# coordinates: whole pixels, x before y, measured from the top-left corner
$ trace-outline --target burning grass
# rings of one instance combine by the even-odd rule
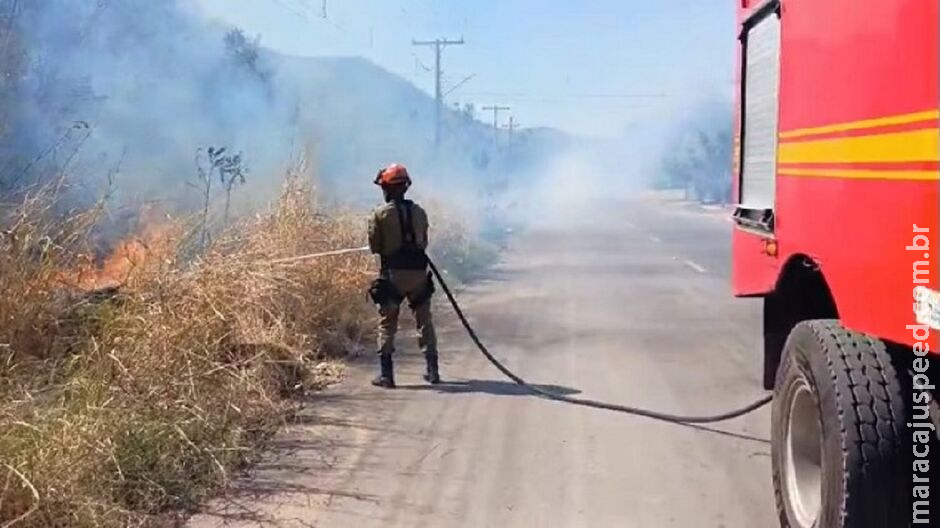
[[[284,396],[318,382],[308,367],[310,360],[341,352],[350,342],[359,340],[372,313],[361,292],[373,269],[368,256],[348,255],[284,266],[268,265],[271,259],[362,244],[362,223],[359,217],[321,214],[312,205],[310,189],[291,180],[274,209],[233,226],[206,247],[194,252],[186,221],[169,221],[117,246],[118,252],[102,265],[88,266],[87,246],[95,211],[52,221],[47,195],[28,199],[2,223],[11,227],[0,236],[0,427],[0,520],[23,526],[120,526],[153,524],[160,511],[191,508],[230,477],[231,471],[250,460],[257,445],[279,422],[290,403]]]

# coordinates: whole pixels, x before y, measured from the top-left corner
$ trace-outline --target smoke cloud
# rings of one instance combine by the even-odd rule
[[[40,180],[65,169],[90,192],[98,192],[106,174],[116,178],[116,191],[126,194],[183,194],[195,171],[193,159],[198,148],[225,146],[234,151],[245,151],[250,167],[263,172],[288,159],[293,118],[290,105],[260,59],[251,57],[253,42],[234,32],[227,39],[224,30],[207,26],[179,3],[169,0],[50,0],[39,3],[3,0],[0,5],[10,29],[4,37],[6,49],[14,48],[20,59],[11,72],[17,81],[3,88],[7,123],[0,140],[5,188]]]
[[[406,163],[416,180],[416,190],[459,206],[483,223],[493,220],[536,221],[550,208],[555,219],[565,211],[591,211],[591,204],[647,187],[662,173],[663,160],[678,155],[669,145],[682,119],[661,114],[631,125],[616,139],[585,139],[550,129],[531,128],[517,131],[512,140],[478,119],[473,107],[449,108],[443,114],[443,141],[435,146],[435,103],[432,97],[405,80],[364,59],[352,57],[294,58],[265,49],[260,38],[210,21],[192,3],[181,0],[0,0],[0,194],[67,174],[74,201],[96,200],[109,184],[120,204],[160,199],[179,211],[200,206],[201,190],[191,187],[197,176],[197,153],[204,164],[208,147],[225,147],[228,154],[241,153],[247,183],[234,191],[236,202],[243,206],[271,199],[285,172],[303,155],[323,195],[360,205],[372,204],[379,195],[370,182],[379,168],[392,162]],[[214,199],[221,197],[222,185],[214,185]],[[706,121],[731,119],[708,115]]]
[[[49,0],[42,2],[0,0],[0,19],[8,29],[3,34],[3,71],[15,81],[3,86],[3,128],[0,132],[0,185],[7,191],[67,172],[81,195],[97,196],[110,178],[120,200],[160,197],[186,209],[199,201],[198,192],[187,185],[195,180],[197,152],[215,146],[242,153],[252,198],[276,186],[287,167],[304,153],[323,188],[337,198],[371,201],[376,195],[370,181],[378,168],[394,161],[408,164],[423,189],[480,208],[494,190],[525,181],[524,174],[535,174],[540,160],[563,145],[536,131],[519,134],[511,149],[468,110],[446,110],[443,121],[444,142],[434,147],[435,109],[433,99],[407,82],[360,58],[295,58],[266,51],[258,40],[232,28],[212,24],[186,2],[175,0]]]

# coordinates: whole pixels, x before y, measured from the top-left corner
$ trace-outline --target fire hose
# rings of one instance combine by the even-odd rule
[[[679,415],[651,410],[644,408],[564,395],[549,391],[529,383],[509,369],[492,354],[478,336],[434,262],[428,259],[429,266],[433,274],[471,340],[487,360],[506,377],[534,395],[548,399],[575,405],[624,413],[677,424],[694,425],[712,424],[738,418],[758,410],[772,401],[772,395],[768,395],[740,408],[714,415]],[[277,260],[270,263],[290,263],[322,257],[367,251],[369,248],[351,248]]]

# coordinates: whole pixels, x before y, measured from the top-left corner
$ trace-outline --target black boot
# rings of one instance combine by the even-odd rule
[[[372,385],[389,389],[393,389],[396,387],[394,379],[393,362],[391,354],[380,354],[380,375],[372,381]]]
[[[426,355],[427,370],[424,376],[425,381],[433,385],[439,384],[441,382],[438,365],[438,356],[435,354],[431,355]]]

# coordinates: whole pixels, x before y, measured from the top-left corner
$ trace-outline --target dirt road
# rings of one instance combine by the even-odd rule
[[[776,526],[769,482],[768,410],[722,426],[722,434],[536,399],[506,381],[479,356],[442,306],[438,311],[443,337],[443,375],[451,382],[431,389],[420,380],[421,363],[410,340],[398,363],[399,391],[385,392],[367,386],[372,364],[354,368],[348,381],[313,398],[304,415],[277,440],[274,454],[260,465],[254,478],[239,483],[229,496],[192,521],[193,526],[271,526],[452,528],[607,527],[759,528]],[[724,215],[646,201],[618,205],[560,228],[548,222],[516,237],[498,273],[459,295],[479,332],[495,353],[527,379],[584,396],[682,413],[709,413],[738,406],[760,395],[759,303],[732,299],[729,292],[729,224]]]

